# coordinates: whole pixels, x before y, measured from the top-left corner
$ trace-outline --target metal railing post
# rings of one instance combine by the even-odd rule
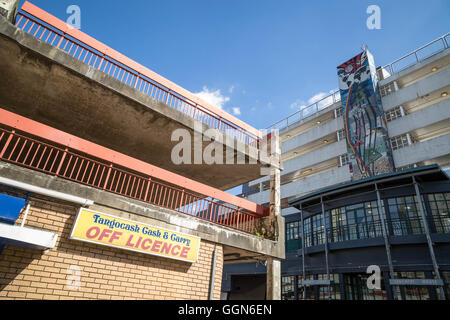
[[[413,183],[417,199],[419,206],[422,221],[426,235],[427,242],[432,262],[435,275],[438,280],[441,280],[439,269],[437,262],[431,237],[423,205],[418,183],[415,178],[415,176],[412,176]],[[445,301],[445,293],[442,286],[439,286],[440,289],[441,299]]]
[[[15,132],[15,130],[12,130],[5,144],[0,153],[0,158],[2,158],[3,157],[5,152],[6,152],[6,150],[10,143]]]

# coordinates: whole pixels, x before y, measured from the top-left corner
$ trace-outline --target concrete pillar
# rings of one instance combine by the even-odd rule
[[[270,219],[274,219],[281,214],[280,191],[280,170],[278,169],[273,169],[272,172],[270,179]]]
[[[280,228],[277,224],[278,218],[281,214],[280,185],[280,169],[279,156],[280,152],[278,132],[273,132],[271,137],[272,141],[271,146],[271,160],[277,159],[275,164],[277,167],[271,167],[270,182],[270,208],[269,221],[270,225],[274,230],[275,237],[279,239],[279,232]],[[267,260],[267,282],[266,286],[267,292],[267,300],[281,300],[281,260],[270,257]]]
[[[267,272],[266,295],[266,300],[281,300],[281,260],[270,257],[266,260],[267,264]]]
[[[15,18],[17,13],[19,2],[19,0],[0,0],[0,15],[1,15],[6,18],[9,22],[14,23],[15,23]]]

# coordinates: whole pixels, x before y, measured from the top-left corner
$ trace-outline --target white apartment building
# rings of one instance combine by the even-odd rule
[[[378,86],[392,149],[392,156],[396,170],[435,163],[444,168],[450,166],[450,34],[446,34],[383,67],[377,68]],[[339,91],[338,91],[274,124],[268,129],[280,129],[280,135],[283,170],[281,174],[281,192],[282,216],[298,211],[288,206],[288,200],[325,188],[351,181],[352,177],[348,163],[347,143],[345,139],[344,124]],[[243,195],[249,200],[261,204],[269,203],[269,177],[263,177],[243,186]]]

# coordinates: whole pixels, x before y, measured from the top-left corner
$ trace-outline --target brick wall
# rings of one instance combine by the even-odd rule
[[[221,245],[201,240],[198,263],[190,263],[87,243],[69,239],[78,208],[61,204],[33,199],[25,226],[38,228],[58,233],[58,240],[55,247],[47,252],[11,246],[6,246],[0,256],[0,299],[166,299],[208,299],[209,291],[213,252],[217,248],[217,265],[215,274],[214,299],[220,299],[223,262],[223,251]],[[17,222],[21,223],[22,215]]]

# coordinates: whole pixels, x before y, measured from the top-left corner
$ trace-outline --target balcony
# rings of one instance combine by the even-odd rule
[[[72,28],[62,21],[26,1],[17,15],[15,26],[1,18],[0,23],[0,67],[2,74],[0,81],[0,106],[4,109],[142,161],[222,190],[226,190],[260,177],[260,170],[263,165],[258,159],[260,141],[263,137],[260,131],[202,100],[186,90],[84,33]],[[207,165],[175,164],[171,161],[171,151],[178,142],[172,141],[172,133],[177,129],[186,129],[192,135],[212,128],[232,140],[223,143],[224,152],[231,149],[236,158],[243,156],[246,160],[244,165]],[[203,141],[203,149],[212,141]]]

